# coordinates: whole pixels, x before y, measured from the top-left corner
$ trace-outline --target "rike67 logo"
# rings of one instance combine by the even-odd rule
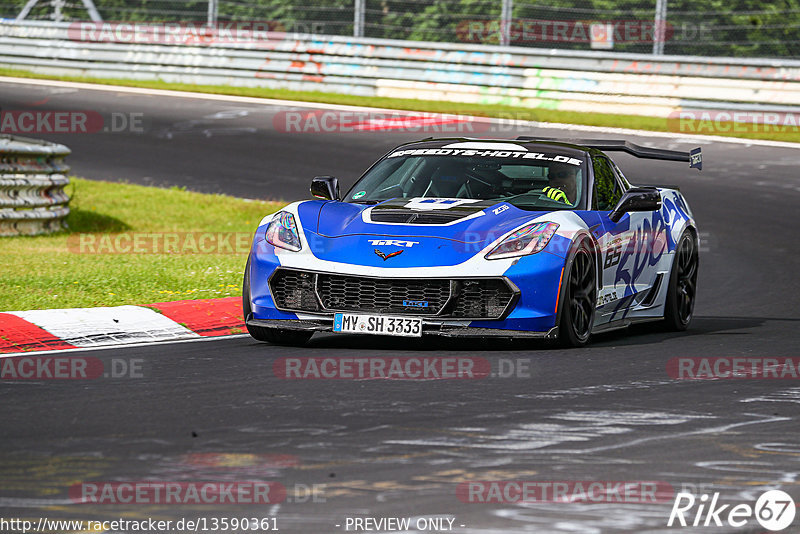
[[[746,504],[739,504],[735,505],[727,504],[722,505],[718,504],[719,492],[714,493],[710,500],[706,493],[697,498],[689,493],[678,493],[675,498],[667,526],[692,526],[696,527],[727,526],[738,528],[747,525],[753,517],[760,526],[770,531],[781,531],[789,527],[795,519],[796,507],[793,498],[785,492],[780,490],[770,490],[760,495],[753,506]]]

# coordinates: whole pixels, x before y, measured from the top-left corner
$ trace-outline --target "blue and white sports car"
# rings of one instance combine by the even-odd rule
[[[303,344],[315,331],[403,336],[516,337],[555,339],[568,346],[583,346],[594,333],[625,327],[635,322],[659,320],[672,330],[686,330],[693,315],[698,265],[698,234],[692,214],[682,194],[673,187],[633,187],[605,152],[624,151],[638,157],[689,162],[689,167],[702,168],[700,149],[684,152],[643,147],[624,141],[592,140],[558,140],[524,137],[515,140],[429,139],[399,146],[377,161],[342,198],[336,177],[324,176],[312,179],[311,194],[318,199],[295,202],[262,220],[255,235],[244,278],[243,307],[248,330],[255,339],[282,344]]]

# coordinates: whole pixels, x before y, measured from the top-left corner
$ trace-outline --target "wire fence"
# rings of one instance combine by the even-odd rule
[[[759,1],[755,0],[528,0],[316,0],[311,4],[289,0],[40,0],[0,0],[0,18],[15,19],[29,3],[26,20],[89,21],[92,3],[103,21],[118,21],[219,23],[247,21],[266,22],[271,30],[326,35],[340,35],[420,41],[509,45],[513,46],[580,50],[600,49],[624,52],[686,55],[782,58],[800,58],[800,0]]]

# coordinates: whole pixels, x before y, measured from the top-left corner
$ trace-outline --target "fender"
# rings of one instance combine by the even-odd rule
[[[596,269],[596,287],[602,273],[602,267],[599,260],[599,245],[597,241],[591,233],[581,231],[577,233],[570,246],[568,254],[566,258],[560,281],[559,295],[557,305],[555,324],[555,330],[554,334],[556,334],[560,324],[562,311],[565,297],[565,292],[561,290],[563,286],[563,275],[570,270],[575,256],[574,251],[582,241],[586,240],[590,241]],[[599,291],[599,287],[596,289]]]

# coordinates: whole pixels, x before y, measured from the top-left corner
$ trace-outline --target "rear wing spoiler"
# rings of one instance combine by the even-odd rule
[[[639,158],[689,162],[689,167],[702,170],[702,157],[701,148],[696,148],[688,152],[645,147],[623,140],[585,139],[552,138],[529,136],[519,136],[515,139],[522,141],[536,141],[561,142],[606,151],[622,151]]]

